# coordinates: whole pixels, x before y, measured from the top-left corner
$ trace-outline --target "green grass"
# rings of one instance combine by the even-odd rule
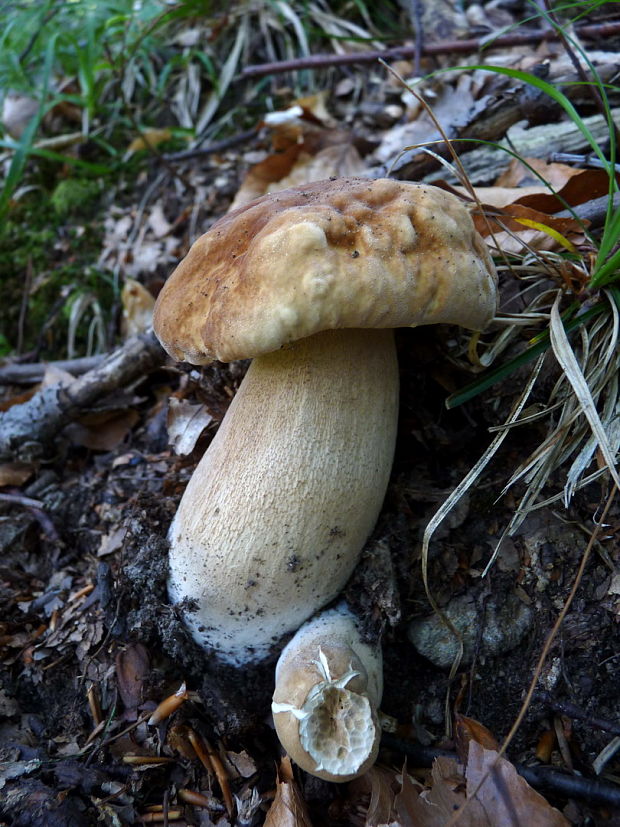
[[[424,542],[425,554],[436,526],[467,489],[473,485],[498,450],[505,437],[515,429],[537,422],[545,433],[541,443],[512,472],[504,491],[518,483],[524,486],[519,505],[504,533],[513,534],[532,510],[563,500],[567,508],[576,490],[608,474],[620,488],[617,460],[620,441],[617,424],[617,412],[620,402],[620,208],[613,205],[618,189],[614,165],[617,157],[616,137],[606,88],[584,50],[545,12],[546,21],[558,29],[591,78],[592,94],[599,97],[601,113],[608,123],[608,146],[602,147],[595,139],[564,91],[530,73],[488,64],[459,67],[459,71],[480,70],[501,74],[536,88],[558,104],[581,133],[586,147],[599,159],[608,176],[608,205],[603,230],[595,234],[586,232],[590,249],[577,256],[564,250],[554,254],[524,252],[523,257],[498,258],[498,264],[505,277],[522,273],[527,283],[523,293],[526,310],[498,320],[502,327],[482,348],[482,361],[491,367],[446,400],[451,409],[511,378],[516,371],[534,363],[528,378],[519,378],[523,388],[506,423],[495,428],[497,435],[475,468],[445,503],[427,529]],[[537,403],[534,415],[527,406],[541,375],[548,375],[553,361],[559,374],[545,403]],[[580,273],[581,284],[577,290],[560,281],[557,273],[562,260],[570,260]],[[585,11],[583,4],[563,4],[560,11],[574,19],[580,19]],[[548,491],[549,481],[563,478],[562,491]],[[518,351],[511,359],[501,359],[509,344]],[[526,346],[517,346],[525,330],[529,331]],[[592,467],[597,453],[602,462]]]

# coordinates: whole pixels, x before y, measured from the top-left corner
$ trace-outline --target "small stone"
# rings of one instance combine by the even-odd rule
[[[473,595],[467,594],[454,598],[442,611],[463,637],[463,664],[471,663],[475,654],[481,623],[484,624],[480,638],[479,655],[492,657],[511,650],[518,645],[532,624],[533,611],[513,593],[499,606],[490,598],[484,606],[477,603]],[[418,652],[440,668],[449,668],[460,650],[458,640],[437,614],[411,621],[408,631],[408,637]]]

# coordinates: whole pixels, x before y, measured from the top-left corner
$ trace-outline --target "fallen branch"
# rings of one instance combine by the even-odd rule
[[[318,54],[296,59],[246,66],[241,73],[242,77],[255,77],[304,69],[314,69],[337,66],[372,63],[382,59],[386,61],[413,58],[418,54],[417,46],[403,46],[385,50],[377,51],[356,52],[345,54]],[[513,33],[495,37],[491,36],[476,39],[440,41],[423,45],[421,51],[422,56],[440,55],[454,53],[475,53],[488,48],[498,48],[539,42],[545,40],[558,40],[556,29],[544,29]],[[575,28],[575,35],[580,38],[604,41],[605,37],[610,37],[620,33],[620,22],[585,25]]]
[[[587,726],[601,730],[620,737],[620,723],[614,721],[589,714],[576,705],[568,701],[564,701],[554,698],[549,692],[541,691],[535,695],[535,700],[543,703],[554,711],[571,718],[582,721]]]
[[[152,331],[130,338],[121,348],[107,356],[99,365],[67,385],[56,384],[43,389],[26,402],[12,407],[0,416],[0,460],[19,459],[30,461],[50,454],[53,450],[56,437],[66,425],[78,417],[96,401],[118,388],[130,384],[163,364],[167,356]]]
[[[219,153],[247,142],[256,137],[257,133],[257,128],[253,128],[227,138],[212,143],[202,147],[196,146],[191,149],[174,153],[161,155],[161,158],[166,161],[181,161],[203,156],[207,154]]]
[[[50,362],[32,362],[24,363],[14,362],[0,366],[0,385],[22,384],[27,385],[39,382],[43,379],[48,366],[71,373],[75,376],[81,375],[98,366],[104,360],[105,354],[96,356],[62,360],[57,360]]]

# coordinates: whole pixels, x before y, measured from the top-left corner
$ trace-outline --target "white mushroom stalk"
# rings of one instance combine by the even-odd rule
[[[355,566],[361,550],[378,517],[389,478],[396,434],[398,405],[398,373],[392,331],[347,330],[321,333],[254,359],[214,439],[189,482],[170,531],[170,595],[175,604],[187,600],[184,618],[196,641],[229,662],[239,665],[268,655],[271,647],[339,593]]]
[[[353,615],[344,606],[322,613],[304,625],[284,648],[276,666],[276,683],[272,705],[275,726],[280,741],[293,760],[304,770],[328,781],[343,782],[363,774],[375,761],[379,746],[380,730],[377,713],[382,694],[382,662],[380,649],[362,641],[358,625]]]

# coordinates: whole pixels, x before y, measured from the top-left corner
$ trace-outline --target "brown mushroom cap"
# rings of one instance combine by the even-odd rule
[[[223,217],[197,241],[163,287],[155,308],[154,327],[163,345],[173,357],[197,364],[254,357],[324,330],[343,328],[393,328],[435,323],[450,323],[481,330],[496,313],[496,277],[492,260],[467,211],[458,198],[436,187],[387,179],[346,178],[322,181],[264,196]]]

